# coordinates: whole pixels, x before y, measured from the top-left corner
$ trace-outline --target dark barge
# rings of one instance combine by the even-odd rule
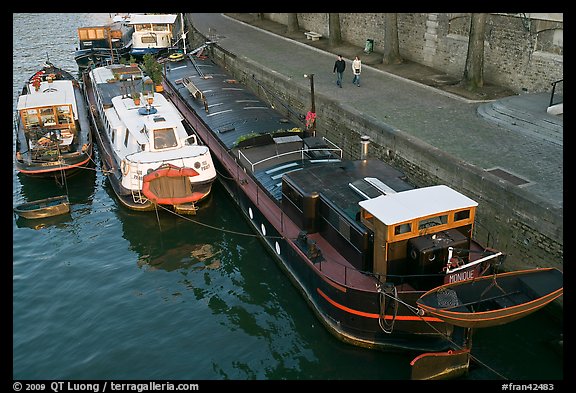
[[[406,181],[404,174],[381,161],[362,157],[358,160],[344,159],[340,148],[324,137],[316,136],[287,119],[264,103],[206,56],[198,57],[188,54],[182,61],[166,63],[165,92],[212,152],[221,173],[220,179],[252,226],[327,329],[341,340],[362,347],[386,350],[408,350],[420,354],[412,363],[414,378],[429,379],[456,377],[468,371],[472,329],[453,325],[419,308],[417,301],[426,292],[444,284],[495,273],[503,258],[502,253],[486,248],[473,239],[476,202],[445,185],[416,188]]]

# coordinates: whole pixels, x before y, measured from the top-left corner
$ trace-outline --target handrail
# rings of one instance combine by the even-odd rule
[[[561,79],[551,83],[552,87],[552,90],[549,103],[549,107],[554,105],[553,102],[555,92],[556,88],[556,85],[561,82],[563,82],[563,79]]]
[[[251,172],[254,172],[255,166],[256,166],[264,162],[284,156],[296,153],[301,153],[301,159],[304,160],[304,152],[315,151],[338,152],[340,156],[340,159],[342,159],[342,149],[338,148],[330,149],[331,148],[308,149],[301,148],[299,149],[283,153],[268,157],[253,163],[253,162],[249,160],[247,156],[240,150],[238,151],[239,159],[243,159],[249,164],[251,168]]]

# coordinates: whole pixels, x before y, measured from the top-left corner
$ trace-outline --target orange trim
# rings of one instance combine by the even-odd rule
[[[19,169],[19,172],[33,174],[39,173],[58,172],[64,170],[64,171],[75,168],[81,167],[86,165],[90,160],[90,158],[89,158],[84,161],[80,162],[76,164],[70,165],[64,167],[60,166],[56,168],[48,168],[44,170],[33,170]]]
[[[457,321],[473,322],[488,321],[502,319],[506,319],[521,314],[525,314],[539,309],[545,306],[557,298],[562,295],[561,290],[556,290],[550,295],[519,305],[510,307],[509,309],[517,309],[519,310],[505,314],[499,314],[501,310],[476,312],[472,313],[467,313],[437,310],[428,306],[420,305],[421,308],[431,313],[438,315],[443,315],[447,318]],[[484,314],[488,317],[482,318],[476,318],[475,316]],[[531,303],[535,303],[533,307],[522,308]],[[551,299],[546,301],[542,299]],[[463,317],[458,317],[459,314]]]
[[[336,307],[340,309],[349,313],[369,318],[375,319],[379,318],[379,314],[371,313],[364,312],[352,309],[348,307],[342,305],[329,298],[321,289],[317,288],[317,292],[331,304]],[[444,322],[441,319],[434,317],[404,316],[399,316],[385,315],[383,319],[393,319],[405,321],[420,321],[422,320],[430,322]]]
[[[424,353],[419,355],[413,359],[410,363],[411,366],[415,366],[413,365],[419,360],[426,357],[434,357],[451,356],[455,356],[466,353],[470,353],[470,349],[464,348],[466,349],[456,350],[449,350],[444,352],[440,352]]]

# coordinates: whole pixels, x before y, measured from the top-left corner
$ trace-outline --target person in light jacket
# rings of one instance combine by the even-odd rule
[[[358,85],[356,86],[360,87],[360,80],[361,66],[362,68],[361,61],[359,57],[357,55],[352,63],[352,71],[354,76],[352,82],[352,83]]]

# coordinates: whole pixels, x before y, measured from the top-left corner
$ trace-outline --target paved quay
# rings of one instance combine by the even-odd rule
[[[469,164],[490,172],[514,184],[532,200],[540,200],[556,208],[563,209],[563,115],[549,115],[546,110],[550,100],[550,92],[516,95],[492,101],[471,100],[379,69],[364,61],[360,88],[352,84],[351,59],[344,53],[347,65],[342,88],[337,87],[333,68],[336,58],[335,54],[270,32],[218,13],[189,14],[196,29],[215,40],[222,47],[238,56],[247,58],[289,78],[296,84],[306,87],[311,82],[302,75],[314,73],[315,95],[343,101],[353,108],[394,127]]]

